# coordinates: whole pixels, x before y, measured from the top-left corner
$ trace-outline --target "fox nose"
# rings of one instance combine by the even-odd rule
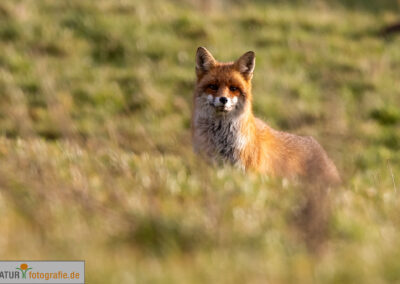
[[[220,101],[222,104],[226,104],[228,100],[226,97],[220,97]]]

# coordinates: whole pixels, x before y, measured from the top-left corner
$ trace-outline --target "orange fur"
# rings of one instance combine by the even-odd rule
[[[252,103],[251,80],[255,64],[255,57],[253,51],[245,54],[234,63],[218,63],[205,48],[199,48],[196,57],[196,69],[197,79],[194,94],[192,125],[192,137],[195,151],[215,161],[225,161],[238,165],[246,170],[252,170],[270,175],[292,179],[299,178],[303,181],[310,182],[321,182],[329,184],[337,184],[341,180],[333,163],[319,144],[311,137],[303,137],[275,130],[254,116],[252,110]],[[218,101],[222,97],[226,98],[232,107],[226,110]]]

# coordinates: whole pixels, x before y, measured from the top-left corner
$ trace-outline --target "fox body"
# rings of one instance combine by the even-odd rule
[[[274,176],[310,182],[322,182],[326,184],[337,184],[340,180],[336,167],[319,144],[311,137],[303,137],[275,130],[253,115],[252,108],[252,102],[251,81],[255,65],[255,52],[247,52],[235,62],[223,63],[216,61],[209,51],[199,46],[196,56],[196,71],[197,79],[194,94],[192,122],[192,139],[195,152],[205,156],[210,160],[227,162],[247,170],[259,172]]]

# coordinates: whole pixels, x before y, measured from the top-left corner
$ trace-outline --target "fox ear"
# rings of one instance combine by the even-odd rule
[[[208,71],[215,65],[216,61],[212,55],[207,49],[203,47],[199,47],[197,50],[196,57],[196,74],[199,76],[203,74]]]
[[[252,77],[255,66],[255,53],[252,51],[248,51],[238,59],[235,63],[235,68],[247,79],[251,79]]]

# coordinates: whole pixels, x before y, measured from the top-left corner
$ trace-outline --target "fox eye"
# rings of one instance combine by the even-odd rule
[[[230,91],[234,92],[238,90],[238,88],[234,86],[230,86],[229,89]]]
[[[208,88],[212,90],[217,91],[218,89],[218,85],[214,84],[210,84],[209,86],[208,84]]]

